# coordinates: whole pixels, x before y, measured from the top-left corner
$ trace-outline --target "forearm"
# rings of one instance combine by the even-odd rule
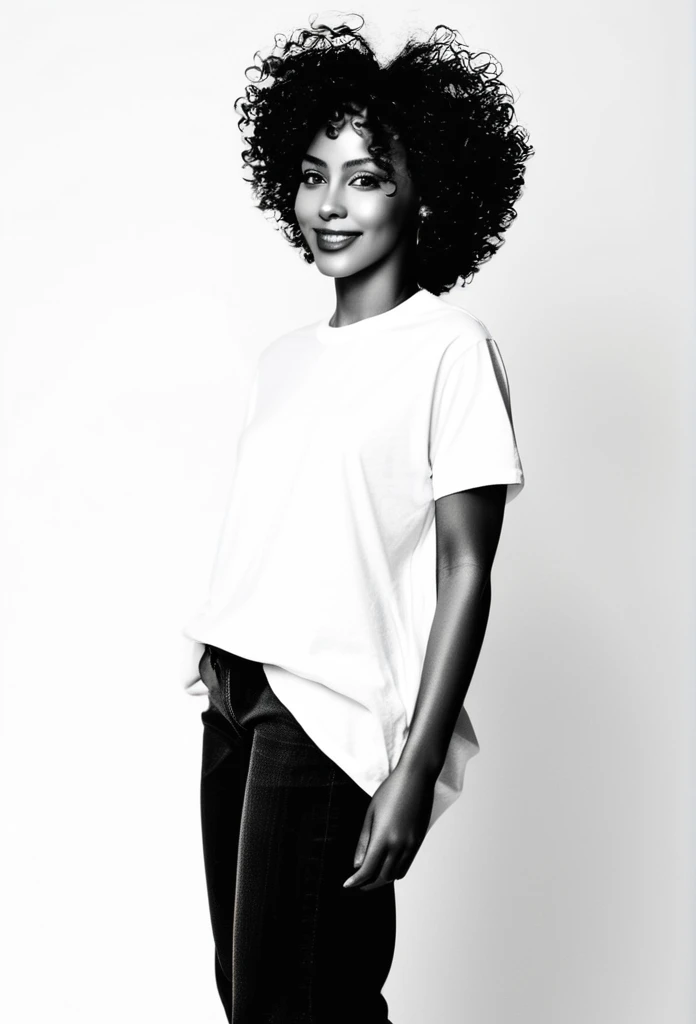
[[[490,573],[475,565],[468,564],[449,571],[439,583],[436,609],[427,645],[418,696],[406,743],[399,762],[400,769],[429,777],[434,782],[442,767],[453,732],[474,672],[485,634],[491,603]]]

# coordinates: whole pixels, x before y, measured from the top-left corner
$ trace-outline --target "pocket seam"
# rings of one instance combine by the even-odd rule
[[[243,728],[237,719],[232,705],[230,685],[231,681],[231,668],[229,663],[223,663],[222,670],[222,680],[220,680],[220,684],[223,694],[225,705],[232,721],[239,731],[243,731]]]

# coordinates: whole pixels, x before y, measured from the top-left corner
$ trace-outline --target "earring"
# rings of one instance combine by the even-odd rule
[[[420,228],[421,222],[426,219],[431,215],[432,211],[427,205],[424,204],[420,206],[418,213],[419,217],[419,223],[417,228],[416,245],[417,247],[419,243]]]

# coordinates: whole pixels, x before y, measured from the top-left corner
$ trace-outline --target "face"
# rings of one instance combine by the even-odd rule
[[[405,148],[398,139],[392,141],[390,155],[395,171],[391,179],[372,160],[367,148],[371,138],[362,124],[365,110],[359,115],[347,115],[336,139],[329,138],[323,128],[319,130],[310,144],[301,164],[302,179],[297,192],[294,209],[299,226],[321,273],[337,278],[350,276],[379,262],[404,253],[415,232],[418,201],[415,187],[407,172]]]

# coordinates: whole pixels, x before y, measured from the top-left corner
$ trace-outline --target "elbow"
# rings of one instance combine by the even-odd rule
[[[450,562],[438,565],[437,574],[437,591],[439,596],[440,592],[445,590],[452,594],[453,592],[473,599],[490,601],[491,591],[491,566],[480,561],[468,559],[454,563]]]
[[[473,557],[463,558],[464,559],[441,561],[438,566],[438,574],[442,579],[461,578],[466,578],[484,585],[486,581],[490,582],[492,566],[482,559]]]

